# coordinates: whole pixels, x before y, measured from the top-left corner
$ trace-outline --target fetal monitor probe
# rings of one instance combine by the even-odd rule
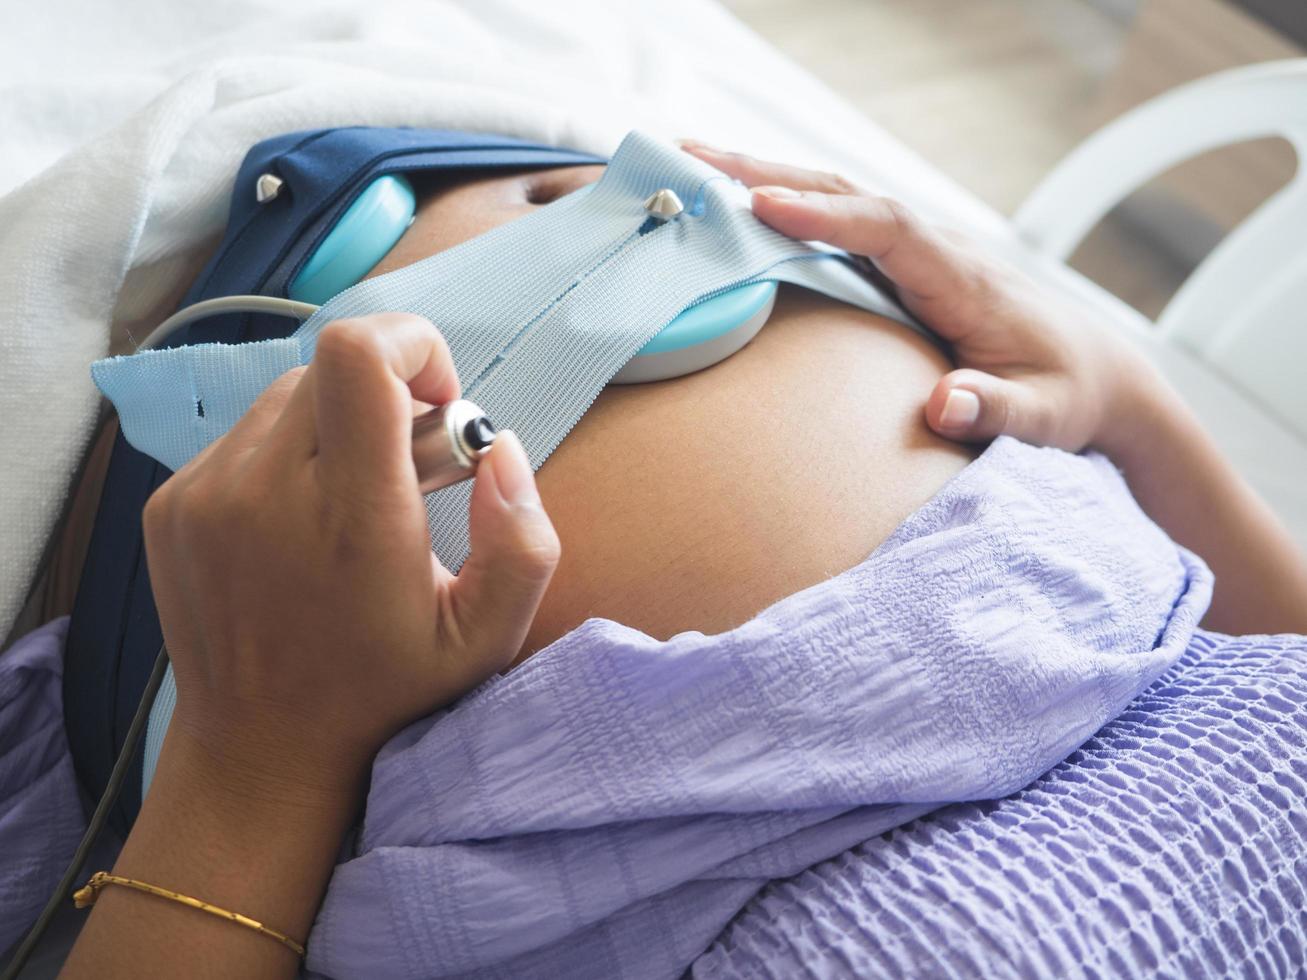
[[[404,175],[390,174],[375,179],[346,211],[288,286],[288,298],[249,295],[217,298],[195,303],[165,320],[141,347],[155,347],[178,329],[199,318],[224,313],[265,313],[305,320],[332,297],[361,281],[390,251],[416,219],[416,194]],[[778,291],[777,282],[766,280],[737,285],[692,304],[664,326],[609,381],[614,385],[636,384],[679,377],[710,367],[742,349],[764,327],[774,307]],[[685,206],[674,191],[666,187],[653,193],[642,203],[648,226],[662,226],[684,214]],[[260,198],[260,204],[272,200],[274,196]]]
[[[414,188],[403,174],[391,173],[373,179],[345,211],[288,284],[287,299],[251,296],[210,300],[187,308],[161,325],[161,332],[197,316],[229,311],[274,313],[304,319],[334,296],[359,282],[388,255],[416,219],[418,201]],[[736,286],[692,304],[658,332],[609,381],[621,385],[670,379],[705,369],[734,354],[752,340],[770,317],[778,292],[775,281],[757,281]],[[665,187],[654,191],[641,204],[647,229],[667,225],[685,213],[685,206],[674,190]],[[267,206],[286,191],[284,179],[267,172],[256,181],[257,203]]]

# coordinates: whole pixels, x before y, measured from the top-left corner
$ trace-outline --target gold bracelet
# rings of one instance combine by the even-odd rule
[[[73,898],[76,909],[82,909],[94,905],[100,890],[108,884],[122,885],[145,893],[170,900],[215,915],[256,931],[283,944],[302,958],[306,952],[305,946],[282,933],[246,916],[210,904],[203,901],[136,880],[100,871],[93,874],[85,886],[74,893]]]

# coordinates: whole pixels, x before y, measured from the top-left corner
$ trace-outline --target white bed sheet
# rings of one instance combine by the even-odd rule
[[[670,138],[688,135],[763,155],[836,170],[898,197],[932,218],[981,233],[1026,267],[1081,294],[1114,321],[1142,336],[1147,325],[1137,314],[1068,269],[1031,256],[1016,242],[1006,221],[771,48],[711,0],[574,0],[545,4],[521,0],[483,0],[475,4],[412,0],[237,0],[222,4],[179,3],[174,0],[46,0],[7,20],[0,53],[0,288],[0,492],[0,637],[9,631],[92,424],[97,400],[86,369],[123,329],[140,328],[165,309],[223,223],[229,181],[246,148],[266,136],[305,127],[362,123],[483,128],[610,152],[626,129],[637,127]],[[1307,542],[1307,507],[1300,486],[1307,469],[1307,447],[1181,351],[1159,350],[1157,355],[1240,466]]]

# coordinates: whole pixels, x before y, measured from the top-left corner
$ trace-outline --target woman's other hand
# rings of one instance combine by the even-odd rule
[[[1130,340],[1072,304],[1063,302],[1022,274],[957,238],[930,228],[900,204],[865,192],[840,177],[756,160],[685,141],[683,149],[753,188],[753,213],[780,232],[798,239],[823,241],[868,258],[894,284],[905,307],[951,344],[958,368],[938,380],[926,403],[926,419],[937,434],[971,442],[1008,434],[1028,442],[1078,451],[1090,445],[1106,453],[1121,470],[1141,507],[1179,542],[1203,557],[1216,574],[1217,585],[1204,627],[1235,633],[1307,631],[1307,558],[1272,512],[1226,460],[1188,408]]]
[[[1126,437],[1139,397],[1158,382],[1151,367],[1130,342],[1096,323],[1083,311],[1059,300],[1011,266],[991,258],[959,237],[931,228],[898,202],[866,192],[839,176],[766,162],[685,140],[683,149],[753,188],[753,210],[760,219],[790,237],[826,242],[869,259],[893,283],[904,306],[951,345],[958,368],[941,378],[925,402],[927,423],[941,436],[962,441],[982,441],[1004,433],[1032,443],[1077,451],[1091,444],[1110,452],[1113,441]]]
[[[515,657],[559,558],[559,541],[536,493],[533,473],[521,445],[511,433],[501,434],[479,467],[470,505],[471,555],[456,578],[431,554],[426,516],[411,455],[413,402],[440,404],[459,397],[460,387],[445,340],[429,322],[407,314],[379,314],[326,326],[309,367],[293,370],[269,387],[241,421],[160,487],[145,509],[145,534],[151,579],[179,694],[172,730],[253,793],[360,789],[374,752],[400,727],[454,700]]]

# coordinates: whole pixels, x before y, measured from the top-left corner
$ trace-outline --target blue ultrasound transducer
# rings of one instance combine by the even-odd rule
[[[344,213],[292,282],[288,294],[292,300],[321,305],[334,296],[359,282],[392,249],[416,218],[416,195],[410,182],[401,174],[388,174],[375,179]]]
[[[720,362],[746,345],[767,321],[775,302],[778,284],[768,281],[740,286],[700,302],[683,311],[640,350],[611,380],[617,384],[640,383],[683,376]],[[291,283],[289,299],[320,305],[361,280],[391,250],[412,223],[416,213],[416,195],[410,182],[402,175],[390,174],[375,179],[345,212]],[[659,191],[646,203],[654,221],[666,220],[680,212],[680,203],[670,191]]]

